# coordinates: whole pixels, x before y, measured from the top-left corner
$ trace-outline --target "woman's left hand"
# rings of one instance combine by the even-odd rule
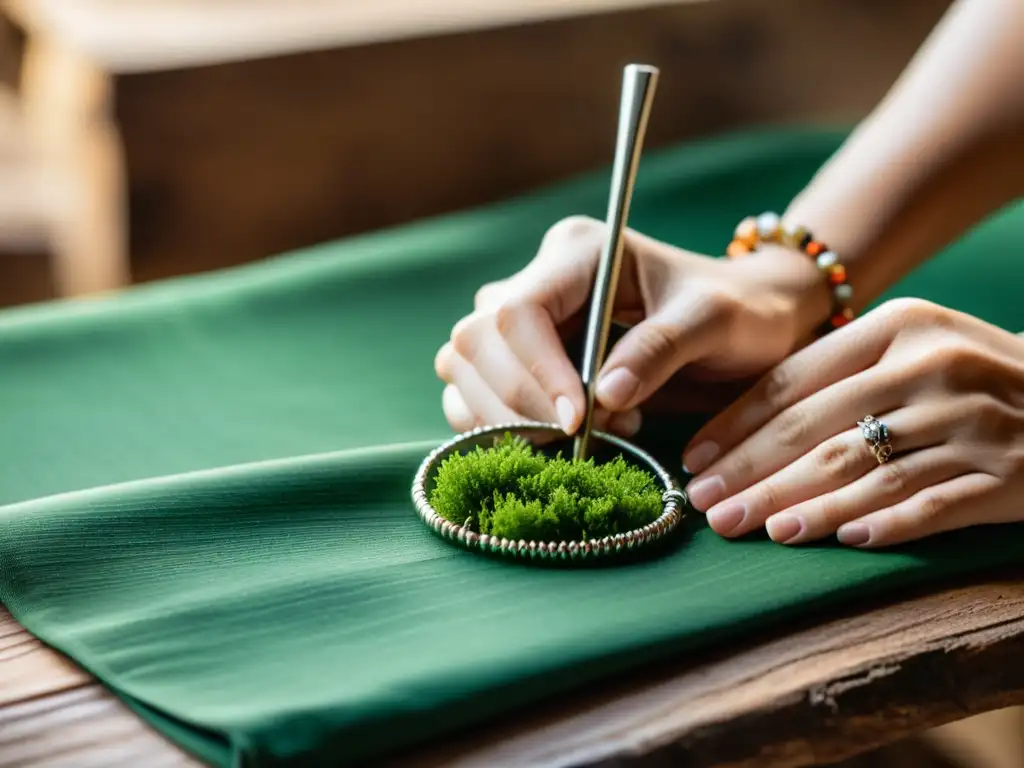
[[[687,489],[694,507],[706,512],[710,526],[722,536],[737,537],[764,526],[775,542],[800,545],[837,533],[842,544],[871,548],[890,545],[961,527],[1024,520],[1024,339],[967,315],[919,300],[894,300],[792,355],[701,430],[684,451],[684,465],[697,474]],[[882,462],[857,423],[871,414],[888,427],[892,455]]]

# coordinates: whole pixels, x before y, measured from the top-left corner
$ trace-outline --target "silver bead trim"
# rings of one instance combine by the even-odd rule
[[[479,445],[485,445],[509,432],[528,439],[530,434],[564,436],[563,431],[556,425],[533,422],[522,422],[474,429],[456,436],[437,447],[422,462],[414,478],[411,494],[418,516],[435,534],[461,548],[474,552],[496,554],[503,557],[527,562],[561,561],[581,564],[592,561],[609,559],[656,543],[674,531],[682,520],[689,502],[686,494],[678,488],[672,476],[649,454],[638,447],[616,436],[599,432],[593,432],[595,437],[627,454],[651,471],[664,489],[662,514],[653,522],[639,529],[596,540],[562,542],[510,541],[474,532],[463,525],[456,525],[441,517],[428,502],[428,484],[445,458],[455,453],[462,453]]]

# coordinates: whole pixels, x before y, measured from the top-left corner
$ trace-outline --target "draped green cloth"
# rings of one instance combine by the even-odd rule
[[[0,598],[31,632],[75,659],[169,737],[214,765],[268,765],[378,758],[595,679],[785,621],[852,598],[1024,559],[1024,527],[964,531],[885,553],[852,552],[833,545],[785,549],[758,535],[737,543],[721,540],[696,515],[678,547],[660,559],[599,571],[553,571],[506,564],[457,550],[431,535],[414,514],[409,495],[414,468],[447,435],[432,358],[482,282],[507,275],[531,258],[547,225],[570,213],[604,214],[608,174],[602,171],[515,201],[326,245],[240,269],[136,288],[116,297],[6,311],[0,324]],[[631,226],[698,252],[720,253],[739,217],[784,206],[843,139],[828,130],[784,130],[735,135],[651,153],[641,167]],[[993,218],[898,286],[894,293],[918,295],[965,310],[1014,330],[1024,328],[1024,303],[1018,300],[1024,209],[1017,207]],[[687,425],[663,423],[643,439],[676,468]]]

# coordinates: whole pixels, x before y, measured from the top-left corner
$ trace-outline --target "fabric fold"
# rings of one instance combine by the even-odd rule
[[[1024,525],[964,531],[883,553],[852,551],[829,544],[785,549],[760,536],[722,541],[694,514],[676,547],[660,559],[599,571],[565,571],[511,565],[455,549],[431,534],[415,515],[409,495],[414,471],[428,450],[447,434],[432,359],[481,283],[512,274],[531,258],[546,228],[564,215],[604,213],[606,170],[511,202],[324,246],[240,269],[134,289],[119,297],[0,312],[0,598],[28,630],[81,664],[168,737],[214,765],[340,764],[379,759],[594,680],[813,614],[822,607],[1022,560]],[[840,132],[808,130],[752,132],[650,153],[641,168],[631,226],[692,250],[718,253],[742,215],[783,206],[839,144]],[[1024,328],[1024,309],[1006,272],[1020,269],[1016,243],[1024,241],[1024,207],[994,217],[893,290],[937,300],[1012,329]],[[695,420],[652,419],[638,440],[673,468]]]

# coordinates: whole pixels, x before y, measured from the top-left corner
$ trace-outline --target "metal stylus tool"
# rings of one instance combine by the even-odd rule
[[[586,396],[586,408],[583,421],[574,441],[574,459],[585,460],[588,456],[588,444],[592,428],[597,375],[605,357],[623,252],[623,237],[645,133],[659,73],[656,67],[633,64],[626,67],[623,74],[618,130],[607,217],[607,238],[604,244],[597,270],[587,326],[581,374]]]

